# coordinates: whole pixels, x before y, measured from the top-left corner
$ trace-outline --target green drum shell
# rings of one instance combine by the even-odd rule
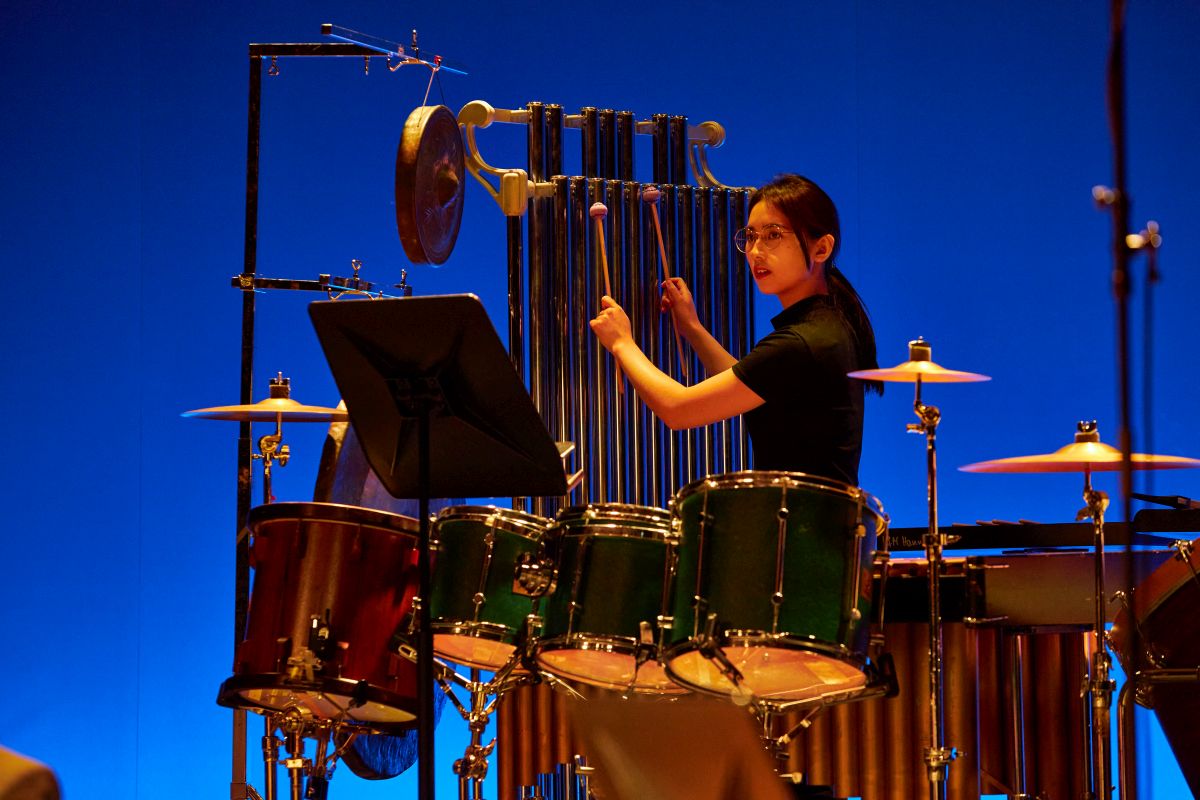
[[[434,524],[431,548],[437,554],[431,584],[430,612],[435,634],[491,639],[510,644],[534,608],[534,598],[512,591],[516,567],[523,556],[539,554],[543,535],[549,520],[522,512],[486,506],[455,506],[443,510]],[[487,535],[493,535],[491,562],[487,562]],[[477,593],[483,594],[483,603],[477,606],[474,601]],[[502,662],[476,666],[501,666]],[[485,568],[488,574],[479,588]],[[452,659],[454,653],[442,653]]]
[[[673,628],[669,636],[668,659],[689,646],[704,623],[696,618],[694,598],[698,593],[707,602],[707,612],[717,614],[716,631],[724,641],[758,639],[766,646],[805,649],[864,666],[873,602],[871,571],[879,537],[885,534],[888,521],[877,501],[861,489],[801,473],[743,472],[711,477],[688,485],[675,498],[672,511],[680,521],[680,542],[674,577],[672,606]],[[777,619],[774,602],[781,503],[788,511],[783,555],[782,596]],[[702,513],[712,520],[704,541],[703,572],[697,588]],[[865,530],[861,542],[854,534],[860,518]]]
[[[562,650],[600,650],[632,654],[639,640],[640,622],[648,622],[657,638],[657,618],[662,612],[668,561],[674,542],[670,513],[664,510],[623,504],[598,504],[565,509],[547,533],[548,548],[556,554],[558,566],[556,589],[546,602],[542,635],[538,643],[539,657],[545,667],[555,672],[554,663],[574,660]],[[586,665],[563,674],[595,685],[616,686],[607,669],[589,677]],[[669,683],[660,673],[654,677],[638,675],[638,681],[648,680],[656,686]],[[588,657],[580,655],[580,664],[588,663]],[[558,655],[543,655],[556,650]],[[572,600],[577,606],[572,614]]]

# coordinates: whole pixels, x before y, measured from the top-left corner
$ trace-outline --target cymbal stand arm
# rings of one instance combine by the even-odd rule
[[[940,410],[935,406],[924,404],[921,399],[922,382],[918,374],[915,384],[914,412],[920,421],[906,426],[909,432],[925,434],[927,444],[927,495],[929,515],[929,529],[923,541],[928,564],[929,634],[930,695],[929,710],[930,745],[924,752],[931,800],[946,800],[948,765],[956,756],[954,749],[945,747],[943,717],[943,648],[940,609],[940,580],[943,562],[942,553],[944,542],[938,528],[937,509],[936,432],[940,419]]]
[[[1091,469],[1085,469],[1083,498],[1087,507],[1079,515],[1091,517],[1093,523],[1095,554],[1095,626],[1096,646],[1091,659],[1091,667],[1087,687],[1092,709],[1091,722],[1092,798],[1107,800],[1112,796],[1111,775],[1111,738],[1110,723],[1112,700],[1115,684],[1111,677],[1111,659],[1105,645],[1105,622],[1104,514],[1109,502],[1107,493],[1093,489],[1091,481]]]

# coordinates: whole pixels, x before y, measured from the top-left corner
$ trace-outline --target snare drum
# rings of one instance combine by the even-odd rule
[[[252,508],[248,519],[254,580],[245,638],[236,648],[234,675],[222,684],[217,700],[221,705],[279,712],[293,708],[319,719],[363,723],[386,731],[409,725],[416,717],[416,666],[390,652],[388,645],[392,634],[411,609],[417,585],[418,521],[392,513],[335,504],[286,502]]]
[[[723,695],[749,692],[760,698],[788,703],[850,696],[864,689],[870,621],[876,601],[871,573],[888,521],[878,501],[860,489],[828,479],[797,473],[748,471],[710,477],[686,486],[674,498],[672,511],[680,521],[680,538],[669,623],[672,627],[665,659],[669,676],[692,689]],[[742,676],[740,690],[722,671],[718,661],[722,655]]]
[[[453,662],[482,669],[495,670],[507,663],[515,649],[515,639],[526,623],[526,617],[533,612],[535,599],[528,593],[514,585],[517,569],[523,559],[536,557],[540,551],[542,536],[550,521],[524,512],[488,506],[456,506],[442,510],[434,526],[431,544],[437,554],[431,585],[431,615],[435,653]]]
[[[606,688],[656,693],[681,690],[673,685],[657,661],[658,618],[664,605],[666,581],[673,541],[671,519],[666,510],[626,504],[594,504],[569,508],[562,511],[546,535],[558,561],[557,587],[546,604],[543,635],[536,644],[537,661],[549,672],[568,679]]]

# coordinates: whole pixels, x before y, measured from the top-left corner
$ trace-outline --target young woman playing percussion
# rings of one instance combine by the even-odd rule
[[[700,323],[690,291],[678,276],[663,282],[662,308],[670,311],[677,330],[691,344],[710,377],[692,386],[682,385],[658,369],[634,342],[628,316],[610,296],[603,297],[601,313],[590,323],[595,334],[616,359],[643,401],[671,429],[690,428],[744,414],[753,447],[755,469],[813,473],[857,486],[863,422],[863,382],[847,377],[850,371],[877,367],[874,333],[861,298],[833,263],[841,240],[837,209],[826,193],[804,176],[785,174],[752,193],[747,227],[736,234],[735,243],[744,254],[760,292],[778,297],[784,310],[772,319],[774,329],[738,361]]]

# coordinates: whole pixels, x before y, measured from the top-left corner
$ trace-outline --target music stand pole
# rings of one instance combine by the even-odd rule
[[[430,611],[431,585],[429,497],[430,489],[430,475],[429,454],[430,443],[429,418],[434,400],[431,395],[423,395],[417,400],[419,465],[418,469],[419,515],[419,547],[418,562],[420,607],[418,611],[418,643],[417,664],[418,694],[418,775],[419,797],[423,800],[432,800],[434,796],[434,757],[433,642]]]

